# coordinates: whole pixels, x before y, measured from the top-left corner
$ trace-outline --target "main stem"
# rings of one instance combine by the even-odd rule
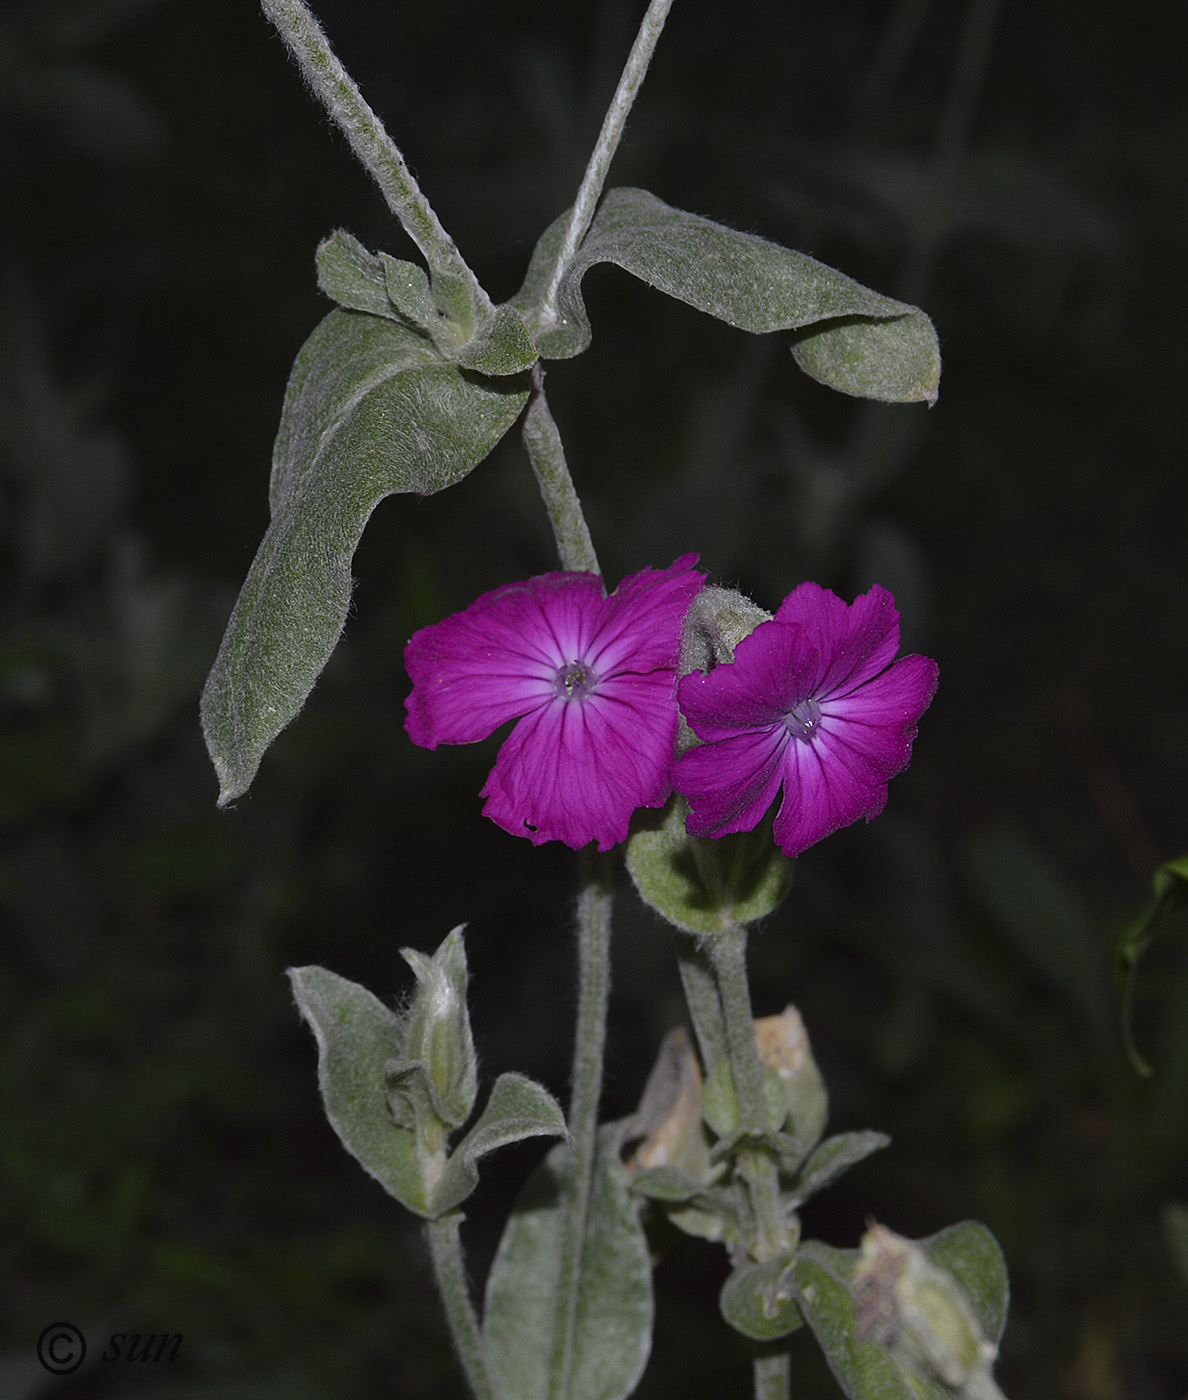
[[[549,1400],[565,1400],[569,1395],[573,1368],[576,1314],[595,1165],[609,992],[610,910],[610,874],[608,858],[586,849],[580,853],[581,883],[577,907],[577,934],[579,971],[578,1006],[568,1127],[570,1134],[570,1165],[562,1208],[554,1330],[548,1392]]]
[[[746,927],[735,925],[712,938],[707,949],[718,984],[729,1059],[738,1102],[740,1128],[758,1133],[767,1129],[767,1116],[764,1068],[758,1054],[746,969]],[[751,1246],[754,1257],[761,1261],[788,1249],[792,1241],[780,1201],[778,1167],[770,1153],[758,1143],[748,1148],[745,1138],[738,1147],[737,1162],[749,1196],[757,1233]],[[768,1351],[753,1360],[754,1400],[788,1400],[790,1393],[790,1366],[786,1351]]]
[[[465,285],[480,317],[491,311],[491,301],[441,223],[408,168],[401,153],[333,51],[316,18],[302,0],[261,0],[263,9],[296,60],[312,90],[347,139],[356,157],[377,183],[387,203],[422,254],[435,278],[459,280]]]
[[[627,118],[645,76],[673,0],[651,0],[620,78],[575,199],[550,278],[535,317],[538,327],[548,326],[555,318],[557,293],[566,268],[574,257],[588,229],[604,186],[609,167],[621,139]]]

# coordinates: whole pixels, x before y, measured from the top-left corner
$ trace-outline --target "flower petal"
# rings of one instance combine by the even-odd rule
[[[783,776],[782,749],[792,741],[784,725],[744,731],[718,741],[695,746],[681,755],[672,766],[672,786],[689,800],[691,811],[685,826],[690,835],[716,837],[756,827],[773,802]]]
[[[889,669],[842,697],[832,696],[822,702],[821,735],[863,757],[873,780],[885,782],[907,766],[920,717],[929,705],[937,687],[938,667],[932,659],[914,654],[896,661]]]
[[[695,735],[706,741],[721,740],[740,731],[782,724],[787,711],[798,701],[812,694],[811,684],[819,668],[819,658],[804,629],[775,620],[761,623],[735,649],[734,661],[705,673],[694,672],[682,678],[677,688],[681,710]]]
[[[666,570],[644,569],[625,578],[614,593],[605,598],[592,628],[590,644],[585,658],[598,676],[609,676],[625,670],[636,675],[659,668],[675,671],[679,653],[681,630],[687,611],[705,580],[694,568],[698,556],[687,553]]]
[[[487,799],[483,813],[512,834],[527,836],[535,844],[557,839],[576,850],[594,840],[602,851],[627,838],[629,821],[636,808],[661,806],[668,794],[667,770],[677,726],[671,676],[633,678],[608,694],[602,691],[582,701],[557,700],[525,717],[506,740],[481,795]]]
[[[463,743],[485,738],[506,721],[524,715],[553,698],[555,671],[567,661],[579,659],[589,639],[590,624],[602,603],[602,585],[596,574],[552,573],[487,592],[464,610],[415,633],[405,649],[405,662],[414,686],[406,702],[406,728],[414,743],[433,749],[440,743]]]
[[[881,812],[887,800],[887,783],[870,784],[855,772],[846,749],[836,747],[819,734],[812,742],[791,742],[785,750],[783,767],[784,795],[774,823],[775,840],[787,856],[794,857],[833,832],[863,817],[869,820]]]
[[[885,669],[894,659],[899,648],[899,615],[890,592],[876,585],[849,605],[822,586],[806,581],[787,596],[775,614],[778,621],[802,625],[819,655],[819,668],[812,682],[812,693],[820,699],[829,694],[844,694]]]

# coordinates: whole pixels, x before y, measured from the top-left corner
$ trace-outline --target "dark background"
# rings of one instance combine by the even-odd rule
[[[1157,1075],[1138,1080],[1120,1051],[1110,949],[1147,900],[1155,866],[1188,847],[1188,688],[1184,365],[1188,11],[1174,2],[678,1],[611,180],[807,251],[930,311],[946,356],[938,407],[866,407],[801,378],[778,340],[737,334],[605,268],[588,277],[594,347],[550,372],[550,392],[609,577],[695,549],[710,572],[772,606],[804,576],[851,595],[877,579],[900,599],[906,646],[939,658],[942,685],[884,816],[808,852],[789,902],[754,941],[756,1011],[800,1005],[833,1095],[833,1127],[886,1129],[895,1142],[807,1209],[807,1233],[852,1246],[869,1216],[914,1236],[975,1216],[1002,1241],[1014,1287],[999,1376],[1011,1400],[1182,1400],[1188,1390],[1188,964],[1182,915],[1153,946],[1139,990],[1136,1031]],[[521,1068],[563,1094],[572,1020],[571,853],[516,841],[482,820],[476,796],[495,746],[425,754],[404,737],[402,645],[411,632],[498,584],[554,566],[546,524],[515,434],[456,491],[381,505],[356,556],[357,591],[345,638],[300,719],[270,751],[250,795],[220,815],[196,719],[198,689],[265,523],[269,451],[289,364],[326,306],[313,282],[314,245],[335,226],[403,257],[410,247],[248,0],[9,0],[0,7],[0,357],[0,921],[0,1394],[20,1396],[444,1397],[460,1394],[416,1226],[345,1155],[319,1112],[312,1038],[298,1022],[282,969],[315,961],[393,997],[411,981],[398,947],[429,948],[465,920],[483,1075]],[[570,200],[642,5],[323,0],[326,29],[494,297],[515,291],[537,234]],[[659,1265],[656,1350],[640,1396],[749,1394],[746,1350],[715,1317],[721,1253],[689,1239]],[[666,933],[625,888],[620,902],[607,1116],[633,1107],[660,1036],[682,1013]],[[542,1150],[531,1143],[490,1164],[467,1227],[480,1280],[514,1191]],[[31,1357],[40,1328],[64,1317],[90,1337],[93,1363],[68,1381],[44,1377]],[[182,1360],[155,1368],[95,1362],[108,1333],[183,1332]],[[838,1394],[802,1334],[791,1340],[802,1400]]]

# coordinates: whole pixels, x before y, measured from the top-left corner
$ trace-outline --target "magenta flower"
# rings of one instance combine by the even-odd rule
[[[520,720],[503,744],[483,789],[484,813],[509,833],[526,836],[535,844],[556,839],[575,849],[595,840],[603,851],[626,838],[629,820],[638,807],[661,807],[670,791],[668,775],[678,724],[675,689],[681,627],[686,611],[703,583],[691,553],[666,570],[646,569],[625,579],[613,595],[605,596],[601,579],[592,573],[549,573],[484,594],[466,609],[414,634],[404,655],[414,688],[407,700],[406,730],[415,743],[430,748],[485,739],[507,720]]]
[[[889,780],[907,766],[918,721],[936,690],[938,669],[933,660],[916,654],[895,660],[899,645],[899,617],[891,594],[877,585],[850,605],[817,584],[806,581],[787,596],[773,619],[760,623],[735,649],[733,662],[682,677],[678,689],[679,704],[692,731],[703,743],[687,750],[674,762],[672,784],[692,805],[686,826],[690,835],[715,837],[756,827],[783,787],[783,797],[774,822],[775,841],[788,856],[796,856],[830,833],[863,817],[869,821],[884,808]]]

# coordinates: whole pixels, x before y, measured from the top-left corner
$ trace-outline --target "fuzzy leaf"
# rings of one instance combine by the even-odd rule
[[[385,1065],[402,1050],[397,1016],[367,990],[323,968],[314,966],[288,970],[299,1012],[312,1028],[318,1047],[318,1081],[327,1117],[343,1144],[371,1176],[407,1208],[421,1215],[429,1214],[416,1164],[414,1131],[397,1126],[390,1111],[386,1091]]]
[[[1005,1260],[995,1236],[978,1221],[963,1221],[919,1242],[931,1262],[950,1273],[966,1294],[986,1338],[996,1344],[1000,1341],[1006,1324],[1009,1299],[1009,1283]]]
[[[863,1130],[832,1136],[820,1144],[801,1169],[789,1202],[790,1208],[797,1208],[805,1201],[830,1184],[847,1170],[873,1153],[887,1146],[891,1140],[888,1136],[877,1131]]]
[[[566,1136],[565,1117],[555,1099],[541,1086],[518,1073],[504,1073],[496,1081],[484,1111],[451,1155],[445,1170],[433,1193],[433,1211],[440,1214],[460,1204],[471,1195],[478,1183],[477,1160],[498,1148],[535,1136]]]
[[[919,309],[878,294],[809,256],[669,206],[644,190],[624,188],[607,191],[579,250],[566,269],[556,296],[556,319],[537,328],[536,347],[546,358],[568,358],[586,349],[592,333],[580,289],[584,273],[597,262],[612,262],[660,291],[736,327],[754,333],[793,331],[792,355],[807,374],[844,393],[886,401],[936,401],[940,371],[939,346],[930,321]],[[537,246],[523,287],[512,302],[531,323],[546,287],[567,218],[565,214],[547,229]]]
[[[612,1124],[601,1130],[583,1254],[581,1283],[568,1343],[570,1350],[569,1386],[562,1391],[571,1400],[622,1400],[635,1389],[650,1352],[653,1311],[651,1263],[647,1244],[619,1154],[620,1127]],[[549,1392],[550,1368],[559,1326],[557,1288],[563,1188],[570,1168],[568,1148],[558,1144],[528,1182],[505,1229],[488,1278],[484,1324],[490,1362],[500,1394],[516,1400],[543,1400]]]
[[[849,1284],[859,1252],[837,1250],[814,1241],[803,1244],[794,1267],[797,1303],[816,1338],[841,1389],[850,1400],[948,1400],[941,1387],[908,1374],[881,1345],[872,1340],[859,1341],[854,1335],[858,1324],[858,1304]]]
[[[245,793],[270,742],[296,716],[335,646],[345,622],[351,591],[350,562],[370,514],[381,499],[395,492],[430,494],[458,482],[486,457],[517,417],[527,399],[526,377],[487,380],[445,362],[421,335],[395,321],[336,309],[322,321],[301,350],[289,381],[274,453],[271,493],[272,519],[235,606],[201,701],[205,737],[220,783],[220,806]]]
[[[344,230],[337,230],[319,245],[316,255],[319,288],[342,307],[395,320],[404,318],[417,323],[421,318],[409,314],[403,307],[394,304],[386,286],[384,255],[372,254],[352,235]],[[423,271],[410,264],[399,264],[419,272],[427,288],[427,279]]]

